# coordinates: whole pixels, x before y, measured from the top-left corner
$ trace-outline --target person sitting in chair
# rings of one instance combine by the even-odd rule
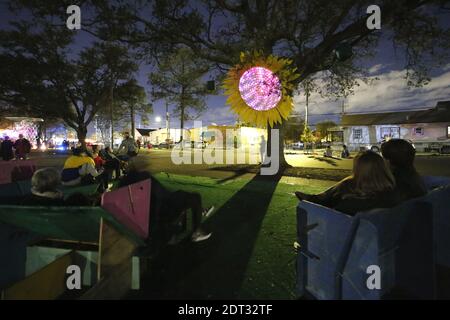
[[[101,150],[99,154],[100,156],[105,162],[103,165],[105,169],[108,173],[109,177],[112,177],[112,173],[115,172],[115,179],[119,179],[121,175],[121,169],[125,169],[126,165],[126,163],[118,158],[113,152],[112,152],[110,147],[105,147],[105,148]]]
[[[415,155],[416,151],[412,144],[405,140],[401,139],[390,139],[389,141],[385,142],[381,145],[381,150],[383,158],[387,160],[396,182],[396,187],[404,200],[415,198],[425,195],[427,192],[425,185],[422,179],[415,169],[414,164]]]
[[[80,148],[73,148],[73,155],[68,158],[65,162],[63,170],[61,176],[63,185],[68,186],[74,186],[84,184],[89,184],[94,183],[97,181],[101,182],[104,189],[108,189],[108,180],[106,174],[103,174],[103,170],[97,171],[95,167],[95,162],[91,157],[87,156],[86,151]]]
[[[331,146],[327,146],[323,156],[325,157],[329,157],[332,158],[333,156],[333,155],[332,151]]]
[[[31,193],[23,197],[20,204],[27,206],[88,206],[93,205],[93,200],[86,196],[80,193],[75,193],[64,199],[63,193],[57,189],[61,184],[60,174],[55,168],[44,168],[36,171],[34,173],[31,180]]]
[[[119,153],[124,152],[127,158],[124,158],[124,160],[127,159],[127,160],[137,156],[138,146],[133,137],[131,137],[129,133],[125,131],[123,140],[121,143],[117,152]]]
[[[24,197],[22,201],[22,205],[45,206],[60,206],[64,205],[63,195],[57,188],[61,185],[60,174],[56,169],[52,168],[45,168],[35,171],[31,180],[31,194]]]
[[[341,146],[343,147],[343,149],[341,153],[341,158],[346,159],[350,157],[350,154],[348,149],[346,145]]]
[[[336,209],[338,211],[351,215],[376,208],[390,208],[400,203],[402,199],[395,187],[395,179],[385,163],[382,157],[376,153],[371,151],[365,151],[360,153],[354,158],[353,167],[353,174],[321,194],[314,195],[306,194],[298,191],[294,193],[300,201],[304,200],[313,202],[328,207]]]
[[[191,209],[193,217],[193,232],[190,239],[194,242],[207,240],[213,233],[206,233],[201,227],[202,218],[208,217],[214,210],[213,206],[203,209],[201,196],[197,193],[193,193],[179,190],[172,192],[163,187],[162,184],[149,173],[142,171],[132,170],[122,178],[119,184],[120,188],[143,180],[151,179],[151,193],[150,197],[151,201],[150,212],[150,227],[153,227],[155,232],[160,235],[157,240],[172,244],[176,244],[176,232],[179,223],[186,213],[187,210]]]

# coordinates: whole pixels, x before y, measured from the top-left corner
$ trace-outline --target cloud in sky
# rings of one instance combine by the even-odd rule
[[[439,100],[450,100],[450,64],[442,68],[441,73],[437,74],[428,85],[418,88],[411,88],[407,86],[405,78],[406,70],[393,70],[386,72],[380,73],[380,70],[386,70],[385,66],[381,65],[375,65],[369,69],[370,75],[379,78],[368,85],[360,81],[360,86],[355,88],[354,94],[348,97],[345,103],[345,112],[370,112],[385,111],[404,110],[426,108],[433,108]],[[342,100],[336,101],[332,98],[324,98],[316,93],[310,94],[309,113],[316,115],[312,117],[312,123],[328,118],[334,118],[331,114],[341,112]],[[304,113],[304,109],[306,97],[303,95],[294,96],[295,110],[300,113]]]
[[[435,106],[437,101],[450,100],[450,64],[441,69],[441,72],[434,76],[429,84],[420,88],[407,88],[405,77],[405,70],[390,70],[390,66],[386,64],[375,64],[369,70],[370,75],[380,79],[374,81],[370,86],[361,82],[359,87],[356,87],[354,95],[348,97],[345,106],[345,112],[369,112],[431,108]],[[339,121],[339,116],[342,106],[342,100],[336,101],[332,98],[324,98],[314,92],[310,97],[309,110],[311,124],[325,120]],[[202,121],[205,126],[212,123],[223,124],[234,124],[237,118],[226,103],[226,96],[212,96],[207,98],[208,109],[197,119]],[[305,95],[294,96],[295,111],[304,114]],[[163,103],[159,102],[155,105],[155,115],[164,116],[165,112]],[[179,127],[179,119],[171,118],[171,127]],[[185,127],[192,127],[193,121],[188,121]]]

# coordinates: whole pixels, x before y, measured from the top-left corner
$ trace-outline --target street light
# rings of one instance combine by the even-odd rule
[[[158,115],[155,119],[156,122],[159,123],[161,122],[161,117],[159,116]]]

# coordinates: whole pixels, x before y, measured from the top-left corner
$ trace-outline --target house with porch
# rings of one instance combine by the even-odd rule
[[[343,114],[340,126],[329,130],[329,135],[334,144],[346,144],[351,151],[357,151],[363,149],[370,149],[378,151],[382,142],[394,138],[399,138],[408,140],[412,142],[418,151],[422,152],[435,151],[443,153],[450,153],[450,101],[439,101],[434,108],[423,110],[358,114]]]

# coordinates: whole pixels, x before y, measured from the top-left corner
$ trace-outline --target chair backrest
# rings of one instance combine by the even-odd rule
[[[0,161],[0,184],[3,184],[23,180],[31,179],[32,176],[36,169],[36,160],[21,160],[19,161]]]
[[[431,204],[433,209],[433,227],[435,243],[436,257],[436,264],[450,268],[450,184],[445,187],[439,188],[431,191],[420,199]]]
[[[11,167],[10,161],[1,161],[0,159],[0,184],[6,184],[11,183],[11,176],[10,171],[11,171],[10,167]]]
[[[450,177],[440,176],[422,176],[422,179],[428,191],[438,187],[450,185]]]
[[[123,187],[111,192],[105,192],[102,196],[101,206],[115,217],[119,221],[142,238],[147,239],[149,232],[149,222],[151,191],[151,179],[150,179]]]
[[[16,165],[13,168],[11,172],[11,181],[15,181],[26,180],[31,179],[33,175],[36,170],[36,161],[34,160],[21,160],[19,161],[15,161]]]
[[[431,204],[416,200],[412,200],[390,209],[378,209],[358,214],[355,219],[359,220],[358,225],[346,263],[341,273],[342,299],[380,299],[387,294],[398,293],[403,297],[433,299],[436,295],[433,241],[432,210]],[[367,282],[373,271],[370,271],[369,266],[379,267],[380,273],[381,288],[369,288]]]
[[[20,186],[20,185],[14,182],[9,182],[11,183],[0,184],[0,197],[3,198],[19,197],[24,195]]]
[[[37,235],[24,229],[6,224],[0,222],[0,289],[5,287],[21,279],[25,276],[26,269],[27,247],[28,243],[38,239]]]
[[[298,241],[301,246],[297,258],[297,290],[299,295],[303,295],[306,291],[318,299],[337,299],[339,295],[337,284],[337,277],[338,271],[342,266],[345,261],[345,253],[350,249],[349,237],[354,227],[354,218],[326,207],[305,201],[301,201],[297,208],[297,233]]]

